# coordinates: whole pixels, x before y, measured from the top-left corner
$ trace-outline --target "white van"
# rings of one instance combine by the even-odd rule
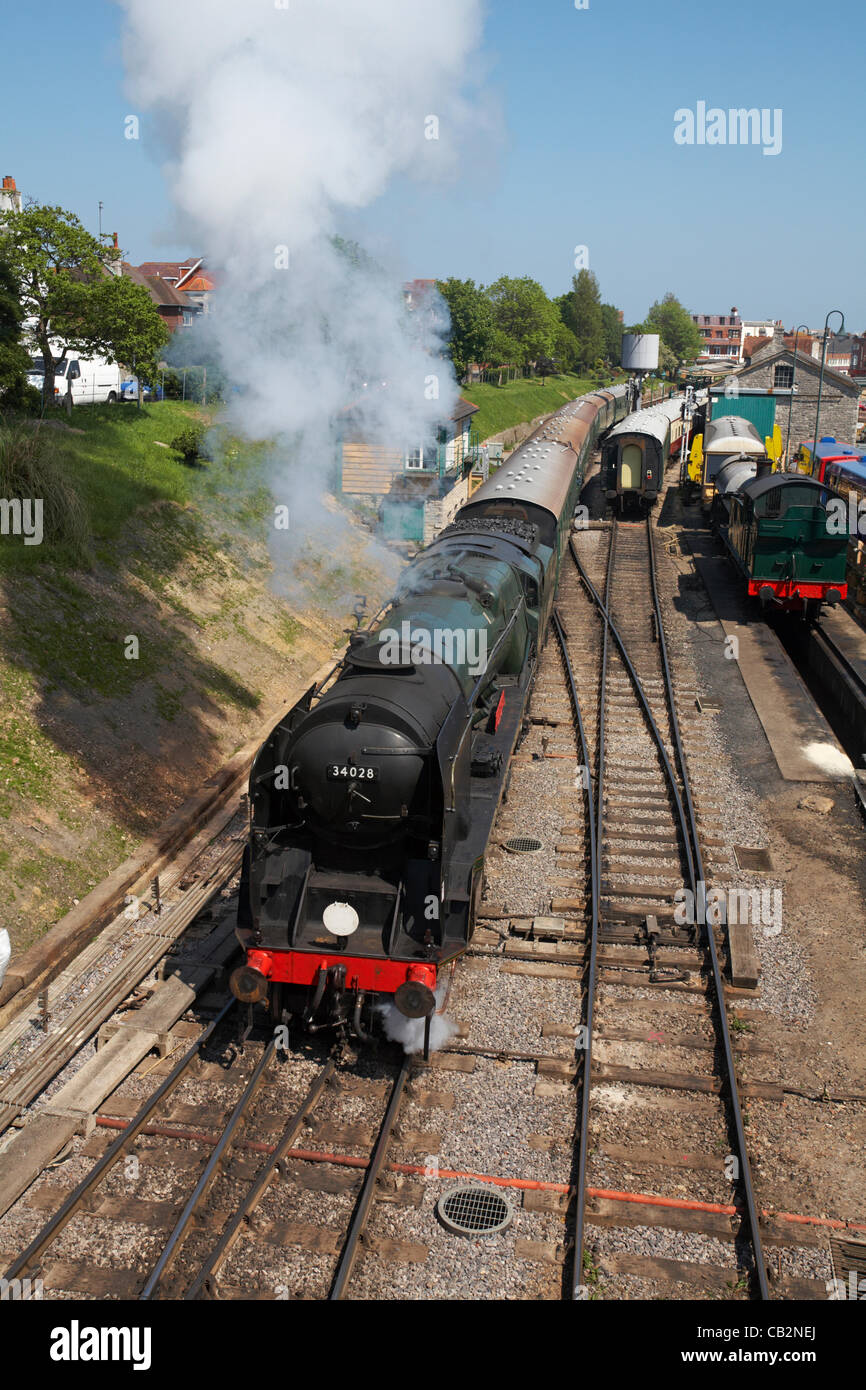
[[[73,352],[55,365],[54,400],[58,405],[64,403],[71,384],[73,405],[106,402],[113,403],[121,400],[123,374],[118,363],[108,363],[104,358],[86,358]],[[44,378],[44,363],[41,356],[32,358],[27,381],[41,391]]]

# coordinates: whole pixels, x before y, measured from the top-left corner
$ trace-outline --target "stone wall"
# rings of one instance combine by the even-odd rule
[[[858,417],[859,386],[853,380],[842,386],[838,376],[824,376],[818,436],[829,435],[853,444],[855,440]],[[800,441],[814,439],[819,379],[819,364],[805,363],[798,352],[794,399],[791,411],[791,444],[794,448]],[[744,387],[773,389],[776,364],[794,365],[792,354],[770,356],[767,361],[763,353],[753,361],[752,366],[736,374]],[[786,437],[789,405],[787,396],[778,396],[776,400],[776,422],[779,426],[784,444]]]
[[[425,547],[432,543],[438,533],[450,524],[459,508],[469,499],[469,476],[467,475],[443,498],[426,502],[424,510],[424,530],[423,543]]]

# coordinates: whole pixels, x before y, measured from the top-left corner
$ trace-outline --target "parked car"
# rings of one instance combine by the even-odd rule
[[[73,405],[105,402],[114,403],[121,399],[121,367],[116,363],[110,363],[101,357],[89,358],[73,354],[59,361],[55,367],[54,400],[58,405],[63,403],[71,387]],[[33,357],[27,381],[41,391],[44,384],[44,362],[42,357]]]
[[[123,379],[121,386],[121,401],[136,401],[138,397],[138,390],[139,384],[137,378],[132,377]],[[163,392],[161,387],[154,388],[146,383],[142,383],[142,400],[162,400]]]

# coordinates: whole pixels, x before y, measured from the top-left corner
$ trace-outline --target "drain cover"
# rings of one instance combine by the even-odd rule
[[[759,849],[736,846],[734,852],[739,869],[757,872],[769,871],[773,868],[769,852],[765,849]]]
[[[539,851],[542,847],[542,842],[534,837],[516,837],[505,842],[504,847],[507,851],[514,853],[530,853]]]
[[[476,1185],[461,1185],[451,1189],[441,1197],[437,1205],[437,1211],[444,1224],[454,1233],[471,1235],[499,1233],[511,1223],[513,1212],[510,1202],[498,1191]]]

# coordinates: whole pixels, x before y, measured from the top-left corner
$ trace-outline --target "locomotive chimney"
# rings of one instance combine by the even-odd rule
[[[770,474],[773,470],[773,462],[771,458],[765,456],[758,461],[756,473],[756,479],[759,479]]]

